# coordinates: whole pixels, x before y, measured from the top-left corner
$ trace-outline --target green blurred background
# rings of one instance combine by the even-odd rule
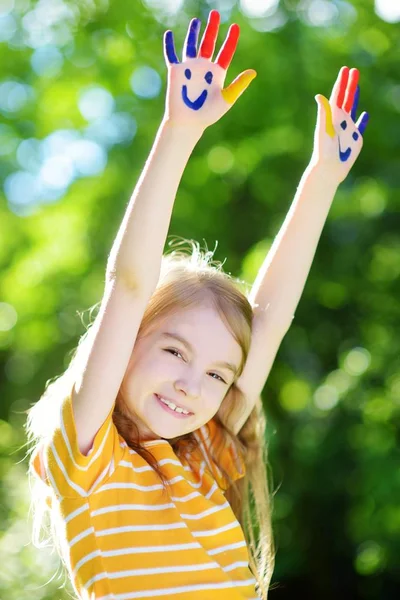
[[[396,0],[280,0],[226,0],[203,2],[176,0],[0,0],[0,360],[1,364],[0,453],[1,478],[0,499],[0,598],[10,600],[65,600],[73,590],[60,571],[55,553],[32,547],[24,431],[25,412],[40,396],[47,380],[63,372],[89,318],[87,310],[101,299],[107,256],[163,115],[166,75],[162,46],[163,31],[172,27],[179,57],[190,17],[199,16],[204,26],[211,7],[221,11],[220,45],[232,20],[241,25],[239,46],[228,73],[227,83],[245,68],[255,68],[259,76],[224,118],[206,131],[189,161],[178,193],[169,233],[219,246],[214,258],[225,261],[224,269],[251,284],[289,208],[299,180],[311,155],[316,114],[315,93],[327,95],[342,64],[361,69],[361,109],[371,113],[364,146],[358,161],[336,195],[294,321],[281,346],[263,394],[275,491],[274,527],[278,552],[271,600],[305,597],[312,599],[398,599],[400,587],[400,473],[399,462],[400,362],[400,192],[400,3]]]

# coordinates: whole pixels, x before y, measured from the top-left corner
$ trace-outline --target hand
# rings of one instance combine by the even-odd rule
[[[311,163],[319,165],[323,164],[328,167],[330,172],[339,183],[345,179],[361,151],[363,143],[363,135],[367,125],[369,117],[368,113],[363,112],[356,123],[356,113],[359,101],[360,89],[358,85],[359,71],[353,68],[342,67],[333,88],[330,100],[321,95],[315,97],[318,104],[318,115],[314,141],[314,150]]]
[[[164,54],[168,70],[168,82],[165,114],[164,119],[174,124],[203,129],[219,120],[231,107],[248,86],[257,73],[251,69],[242,72],[226,89],[223,89],[226,72],[235,52],[239,36],[239,26],[235,24],[231,25],[226,39],[217,57],[215,62],[211,62],[219,29],[220,17],[218,11],[212,10],[209,15],[208,22],[201,43],[199,52],[197,54],[197,41],[201,23],[199,19],[194,19],[190,22],[184,46],[182,64],[178,59],[175,52],[173,35],[172,31],[166,31],[164,35]]]

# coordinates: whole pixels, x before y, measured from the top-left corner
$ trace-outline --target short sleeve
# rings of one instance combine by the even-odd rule
[[[38,445],[31,457],[29,463],[30,470],[50,487],[58,498],[68,497],[87,496],[100,486],[113,472],[123,456],[126,445],[113,423],[112,416],[115,404],[111,408],[109,414],[96,434],[92,447],[87,456],[81,453],[78,446],[76,426],[73,411],[71,394],[63,402],[60,409],[60,417],[59,424],[50,438]]]
[[[212,450],[220,448],[223,438],[223,433],[217,422],[212,418],[207,424],[200,429],[200,437],[202,441],[202,445],[207,453],[207,461],[214,477],[220,488],[225,492],[229,486],[229,483],[224,476],[221,470],[212,458],[211,454]],[[246,472],[246,468],[242,454],[237,450],[236,446],[233,442],[223,448],[220,458],[220,463],[227,473],[233,482],[245,476]]]

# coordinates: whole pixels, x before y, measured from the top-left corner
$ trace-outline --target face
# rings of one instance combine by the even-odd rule
[[[348,127],[347,119],[344,119],[340,124],[341,129],[346,133],[341,136],[339,134],[339,157],[342,162],[346,162],[350,157],[352,150],[352,144],[351,139],[352,139],[356,142],[359,138],[359,133],[355,131],[352,132],[350,138],[350,134],[346,131]],[[352,128],[349,128],[350,132]]]
[[[208,94],[208,90],[204,88],[200,95],[198,95],[196,99],[192,101],[189,97],[188,92],[188,87],[186,84],[182,86],[182,97],[185,104],[190,108],[194,110],[199,110],[203,106]],[[212,82],[213,78],[213,73],[208,70],[204,77],[205,83],[206,81],[209,86]],[[190,68],[186,68],[184,72],[185,78],[189,81],[192,77],[192,72]]]
[[[242,350],[213,307],[203,306],[180,311],[159,322],[156,328],[137,340],[121,387],[121,393],[144,439],[149,440],[163,438],[169,439],[194,431],[209,421],[216,413],[235,378],[235,373],[225,363],[230,363],[237,371],[242,358]],[[163,407],[156,395],[161,396],[188,410],[194,414],[184,418],[179,418],[173,413]],[[178,336],[180,340],[166,334]]]

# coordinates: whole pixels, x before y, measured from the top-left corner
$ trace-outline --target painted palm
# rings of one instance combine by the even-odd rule
[[[164,53],[168,69],[168,82],[165,118],[174,123],[204,128],[214,123],[224,115],[248,86],[257,73],[252,68],[243,72],[224,90],[224,84],[228,68],[232,60],[237,46],[240,30],[237,24],[231,25],[226,38],[214,63],[211,59],[213,55],[219,30],[220,18],[218,11],[212,10],[198,51],[197,45],[201,22],[195,18],[190,22],[183,49],[182,63],[177,59],[172,31],[165,32],[164,39]]]
[[[369,114],[364,111],[356,122],[360,94],[359,79],[359,70],[352,68],[342,67],[335,83],[329,100],[322,95],[317,95],[316,99],[319,105],[319,112],[316,130],[315,147],[315,160],[319,162],[329,162],[333,173],[337,174],[340,182],[344,180],[360,153],[363,143],[363,137],[369,118]]]

